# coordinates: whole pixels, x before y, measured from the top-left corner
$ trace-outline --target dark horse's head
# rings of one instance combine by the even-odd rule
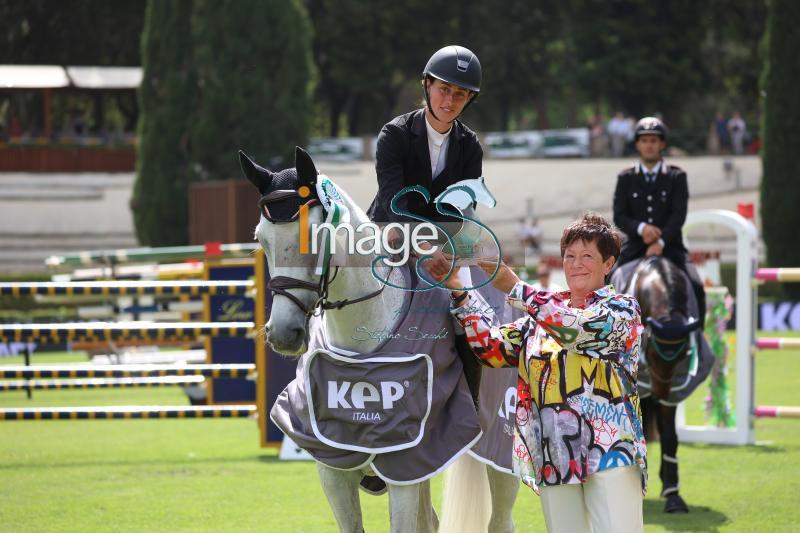
[[[633,284],[633,292],[641,307],[642,322],[645,326],[645,333],[643,337],[643,352],[651,379],[651,392],[656,399],[667,399],[670,393],[672,379],[677,365],[688,357],[692,332],[699,328],[700,319],[690,317],[687,285],[684,273],[669,260],[662,257],[644,259],[634,273]]]

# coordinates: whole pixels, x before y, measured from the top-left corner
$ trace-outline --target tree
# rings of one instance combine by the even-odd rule
[[[4,41],[0,48],[0,64],[39,64],[109,66],[140,66],[139,40],[143,25],[145,0],[27,0],[23,2],[11,0],[1,0],[0,5],[0,38]]]
[[[800,3],[793,0],[771,0],[767,17],[767,60],[764,68],[763,85],[765,94],[764,103],[764,127],[763,174],[761,186],[761,212],[763,237],[767,247],[767,260],[769,265],[775,267],[795,267],[800,265],[800,249],[797,245],[796,232],[800,224],[800,210],[797,205],[800,200],[800,188],[797,177],[796,160],[800,147],[800,138],[797,134],[797,127],[800,122],[800,101],[797,97],[797,81],[800,77],[800,55],[796,54],[800,46],[800,33],[796,30],[800,22]],[[792,298],[800,298],[800,286],[787,284],[783,288]]]
[[[393,118],[399,95],[405,86],[414,84],[418,87],[421,73],[428,56],[445,43],[440,41],[441,12],[426,12],[436,1],[408,0],[404,2],[385,3],[379,10],[369,3],[358,0],[310,0],[309,10],[314,26],[314,57],[319,73],[317,97],[328,105],[327,134],[337,136],[342,132],[342,117],[347,117],[347,131],[349,135],[376,135],[382,124]]]
[[[200,179],[222,179],[240,176],[237,150],[242,149],[262,161],[278,165],[293,161],[293,147],[307,143],[311,103],[310,96],[312,70],[310,25],[305,10],[299,0],[239,1],[222,3],[215,0],[197,0],[192,19],[199,92],[191,127],[191,150],[196,176]]]
[[[506,2],[502,0],[485,1],[462,12],[460,27],[460,40],[473,43],[483,66],[484,78],[480,99],[476,104],[475,112],[479,117],[479,125],[488,129],[508,130],[512,116],[518,114],[527,107],[535,106],[537,113],[537,128],[548,128],[547,103],[548,95],[560,85],[553,76],[553,65],[562,59],[555,49],[561,25],[561,14],[557,3]]]
[[[581,85],[591,88],[595,96],[605,100],[612,106],[639,116],[661,111],[673,126],[682,106],[705,85],[706,71],[702,61],[701,46],[705,36],[704,19],[698,15],[696,3],[689,0],[677,0],[669,2],[652,2],[648,0],[623,0],[611,2],[600,0],[574,0],[569,4],[574,21],[572,34],[578,58]]]
[[[190,30],[192,0],[175,0],[167,2],[150,0],[147,5],[144,31],[142,37],[143,79],[139,90],[140,119],[138,127],[139,143],[137,157],[137,173],[131,205],[138,238],[142,244],[154,246],[186,244],[188,240],[188,188],[191,174],[188,135],[192,112],[196,104],[196,78],[191,58],[193,43]]]

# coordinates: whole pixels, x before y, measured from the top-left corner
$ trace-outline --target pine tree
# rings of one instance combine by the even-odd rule
[[[237,151],[242,148],[263,164],[292,166],[294,145],[306,145],[310,118],[310,83],[312,70],[310,25],[304,8],[299,0],[242,0],[224,3],[214,0],[197,0],[193,14],[192,29],[195,40],[195,59],[198,70],[200,92],[191,132],[191,150],[196,164],[194,169],[200,179],[225,179],[240,176]]]
[[[767,247],[767,262],[772,267],[800,267],[800,247],[797,243],[796,233],[800,223],[800,185],[796,163],[797,155],[800,151],[800,138],[797,133],[797,128],[800,123],[800,100],[798,96],[797,81],[800,77],[800,33],[797,29],[800,24],[800,4],[794,0],[771,0],[768,11],[767,32],[767,60],[764,67],[763,86],[765,94],[764,107],[764,127],[763,174],[761,188],[761,213],[763,237]],[[785,284],[783,289],[793,298],[800,298],[800,285]]]
[[[145,27],[142,38],[143,79],[139,89],[140,115],[138,129],[137,175],[131,205],[138,238],[142,244],[155,246],[187,244],[188,240],[188,190],[191,160],[188,148],[188,139],[190,119],[196,100],[196,79],[192,62],[192,42],[190,30],[192,0],[177,0],[171,1],[149,0],[145,16]]]

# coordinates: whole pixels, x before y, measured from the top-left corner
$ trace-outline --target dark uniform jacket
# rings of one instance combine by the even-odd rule
[[[454,122],[449,136],[446,166],[434,181],[432,176],[424,108],[397,117],[383,127],[378,138],[376,154],[376,168],[379,190],[367,212],[371,220],[379,222],[413,222],[413,219],[395,214],[389,206],[395,194],[406,186],[421,185],[430,192],[430,204],[420,194],[412,192],[405,195],[396,203],[400,208],[431,220],[443,220],[436,210],[432,200],[448,186],[463,179],[473,179],[482,176],[482,149],[475,133],[458,120]]]
[[[686,173],[678,167],[662,162],[654,183],[648,183],[643,172],[641,163],[622,171],[618,176],[613,205],[614,222],[626,235],[627,239],[622,248],[618,264],[622,264],[636,258],[644,257],[647,247],[637,231],[639,224],[644,222],[661,228],[664,245],[663,255],[682,267],[686,262],[687,251],[682,240],[682,227],[686,218],[689,197]]]

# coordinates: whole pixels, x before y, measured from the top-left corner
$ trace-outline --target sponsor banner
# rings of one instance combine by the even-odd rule
[[[759,305],[758,324],[758,329],[765,331],[800,331],[800,302],[767,302]]]
[[[431,409],[433,378],[433,367],[430,357],[425,354],[406,355],[402,354],[376,357],[362,356],[351,357],[324,350],[317,350],[308,357],[305,368],[305,385],[312,427],[315,435],[320,441],[335,448],[369,453],[381,453],[409,448],[419,443],[423,436],[424,426]]]
[[[10,357],[25,356],[26,347],[29,349],[31,354],[38,353],[71,351],[69,344],[67,342],[55,343],[41,343],[29,341],[27,342],[0,342],[0,357]]]

